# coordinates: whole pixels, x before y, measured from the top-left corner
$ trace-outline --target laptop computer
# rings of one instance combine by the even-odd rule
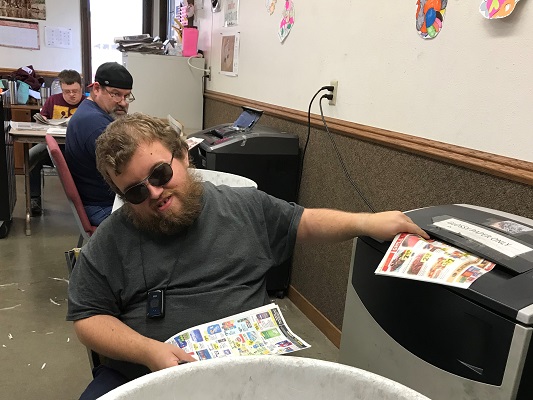
[[[220,128],[214,129],[212,133],[221,138],[227,136],[236,132],[241,132],[250,130],[257,122],[261,116],[264,111],[252,108],[243,106],[242,108],[243,110],[242,112],[233,124]]]

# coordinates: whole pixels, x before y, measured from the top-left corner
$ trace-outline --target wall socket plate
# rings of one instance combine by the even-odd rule
[[[332,93],[333,97],[330,101],[329,99],[329,105],[333,105],[332,106],[336,105],[336,101],[338,88],[338,81],[336,80],[331,80],[330,85],[334,88]]]

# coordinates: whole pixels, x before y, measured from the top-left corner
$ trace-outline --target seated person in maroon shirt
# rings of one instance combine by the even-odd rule
[[[50,119],[57,119],[68,118],[72,116],[81,102],[86,99],[82,89],[82,80],[80,75],[77,71],[65,69],[59,73],[58,77],[62,92],[49,97],[41,109],[40,114],[44,117]],[[30,151],[31,156],[40,158],[40,160],[31,171],[30,178],[31,210],[32,216],[40,216],[42,213],[41,190],[41,183],[40,179],[41,171],[43,165],[53,165],[49,157],[45,144],[42,143],[32,147]]]
[[[64,70],[59,73],[58,77],[61,87],[62,93],[55,94],[49,97],[41,109],[40,114],[46,118],[59,119],[64,118],[68,118],[73,115],[79,105],[85,98],[82,89],[82,80],[80,74],[74,70]]]

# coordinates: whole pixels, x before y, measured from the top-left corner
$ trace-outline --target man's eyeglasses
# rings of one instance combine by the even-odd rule
[[[122,101],[123,99],[126,103],[130,103],[134,101],[135,99],[134,94],[130,93],[126,95],[125,96],[115,92],[109,92],[106,87],[102,87],[110,96],[114,101],[118,103]]]
[[[145,201],[150,195],[149,189],[147,188],[146,183],[147,182],[152,186],[161,187],[168,183],[173,178],[173,170],[171,165],[173,160],[173,154],[170,163],[160,163],[153,168],[149,176],[140,182],[129,187],[124,192],[123,196],[130,204],[139,204]]]
[[[67,95],[73,94],[72,95],[78,94],[82,91],[79,89],[75,89],[73,90],[62,90],[62,93],[66,94]]]

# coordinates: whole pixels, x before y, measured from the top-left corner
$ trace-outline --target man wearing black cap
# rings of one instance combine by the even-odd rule
[[[115,195],[96,168],[96,140],[112,121],[127,114],[129,103],[135,100],[132,92],[133,78],[126,68],[115,62],[108,62],[99,66],[95,75],[95,82],[88,87],[92,88],[90,96],[87,100],[82,102],[68,124],[66,137],[65,158],[76,185],[88,217],[93,226],[98,226],[111,212]]]

